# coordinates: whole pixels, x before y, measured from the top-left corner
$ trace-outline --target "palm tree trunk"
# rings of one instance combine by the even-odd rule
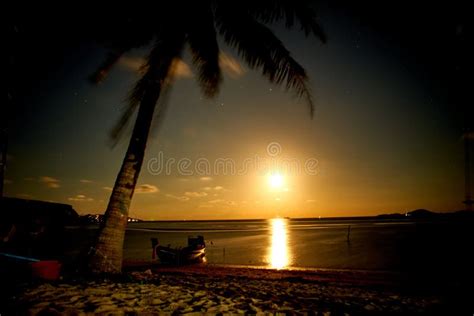
[[[157,88],[148,90],[141,101],[136,121],[127,151],[113,189],[99,232],[95,247],[91,249],[89,260],[88,262],[90,271],[96,273],[120,273],[122,265],[123,245],[130,204],[144,158],[147,140],[153,116],[154,109],[157,101],[160,95],[161,90],[158,86]]]

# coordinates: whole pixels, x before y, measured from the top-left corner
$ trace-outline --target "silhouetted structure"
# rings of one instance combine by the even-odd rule
[[[71,205],[42,201],[13,198],[5,198],[0,198],[1,219],[0,224],[0,251],[4,252],[41,258],[50,258],[62,255],[62,250],[65,242],[64,235],[64,229],[66,225],[77,224],[78,215]]]

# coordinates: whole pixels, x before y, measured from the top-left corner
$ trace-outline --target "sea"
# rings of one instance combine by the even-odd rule
[[[317,268],[363,270],[402,271],[425,271],[436,272],[454,270],[461,271],[466,269],[471,270],[474,263],[472,257],[473,233],[474,229],[472,222],[433,220],[396,220],[372,218],[353,219],[301,219],[276,218],[261,220],[191,221],[164,221],[129,223],[126,233],[124,248],[124,259],[129,260],[151,259],[152,253],[151,238],[157,238],[160,244],[178,247],[186,246],[188,236],[203,235],[206,242],[206,259],[208,264],[264,267],[279,269],[310,269]]]

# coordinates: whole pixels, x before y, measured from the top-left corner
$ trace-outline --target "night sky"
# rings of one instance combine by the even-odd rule
[[[179,68],[179,78],[170,93],[165,117],[155,125],[148,143],[147,153],[129,216],[145,219],[195,219],[341,216],[371,215],[425,208],[437,211],[461,210],[464,192],[463,129],[470,126],[469,118],[473,109],[468,105],[467,48],[468,34],[466,5],[452,1],[444,4],[399,2],[373,4],[362,1],[356,5],[318,3],[320,22],[328,35],[328,44],[322,44],[314,37],[305,38],[297,29],[289,31],[277,24],[271,27],[309,74],[316,107],[315,116],[311,119],[306,105],[279,87],[270,84],[256,72],[249,70],[236,54],[221,41],[224,83],[217,98],[209,101],[201,96],[189,55],[185,54]],[[8,102],[2,111],[2,123],[8,127],[8,159],[5,190],[6,196],[45,200],[71,204],[80,213],[103,213],[127,145],[129,134],[115,147],[110,147],[109,132],[120,115],[127,93],[138,76],[138,67],[146,50],[137,50],[123,58],[103,84],[94,87],[86,80],[99,64],[106,52],[100,43],[101,33],[109,18],[88,8],[59,8],[60,15],[47,10],[27,14],[18,8],[12,8],[9,15],[7,44],[8,58]],[[146,165],[162,152],[165,158],[209,159],[231,158],[239,167],[247,157],[268,157],[267,145],[277,142],[281,148],[280,157],[302,161],[317,159],[317,174],[283,174],[283,187],[271,188],[266,173],[252,170],[244,174],[179,174],[175,169],[169,174],[153,175]]]

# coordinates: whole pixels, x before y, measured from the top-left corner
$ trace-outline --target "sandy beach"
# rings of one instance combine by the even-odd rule
[[[0,316],[17,315],[413,315],[474,316],[474,147],[474,115],[471,92],[471,8],[468,1],[335,1],[294,0],[288,1],[157,1],[114,6],[114,10],[82,4],[49,6],[43,2],[34,7],[10,0],[6,9],[7,101],[0,111]]]
[[[432,314],[444,314],[448,312],[453,316],[467,310],[467,306],[454,305],[450,298],[438,291],[409,288],[399,283],[399,276],[384,272],[317,270],[276,270],[239,267],[207,266],[173,267],[161,267],[155,266],[144,270],[130,264],[123,275],[117,278],[85,279],[64,279],[59,282],[24,284],[8,302],[8,308],[16,314],[41,315],[114,315],[187,314],[191,315],[208,314],[303,314],[330,315],[379,315]]]

